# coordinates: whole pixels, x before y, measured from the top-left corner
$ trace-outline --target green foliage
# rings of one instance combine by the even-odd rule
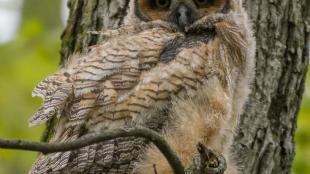
[[[296,155],[293,167],[293,170],[294,174],[306,174],[310,173],[310,116],[310,71],[308,71],[308,73],[306,85],[306,89],[300,113],[299,114],[297,131],[295,139],[296,145]]]
[[[59,29],[52,32],[50,31],[47,33],[41,21],[33,19],[25,22],[16,40],[4,45],[0,45],[0,123],[0,137],[7,138],[15,138],[39,141],[44,126],[42,126],[31,128],[28,127],[28,121],[30,117],[39,106],[42,101],[38,98],[34,99],[31,96],[31,92],[33,88],[40,80],[56,70],[59,59],[59,55],[58,51],[60,46],[60,41],[59,37],[61,33]],[[27,173],[32,163],[37,155],[36,153],[16,151],[0,150],[0,174],[18,174]]]

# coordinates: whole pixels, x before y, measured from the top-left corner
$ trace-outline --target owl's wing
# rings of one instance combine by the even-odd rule
[[[169,32],[162,29],[150,29],[134,35],[127,35],[115,38],[95,47],[88,53],[80,57],[78,63],[71,63],[58,73],[49,77],[38,85],[34,90],[33,95],[43,97],[44,103],[31,120],[29,124],[33,125],[43,123],[48,120],[58,112],[58,119],[54,134],[50,141],[52,143],[62,143],[74,140],[88,132],[82,131],[83,127],[90,122],[105,122],[92,115],[100,108],[100,110],[106,110],[115,109],[113,104],[120,97],[128,92],[138,83],[141,72],[150,70],[158,63],[160,54],[163,46],[168,42],[174,39],[178,34]],[[77,170],[82,171],[86,168],[89,167],[87,161],[92,161],[95,152],[99,152],[101,147],[102,152],[106,159],[101,166],[105,166],[110,165],[112,156],[115,161],[113,154],[116,148],[114,143],[105,143],[90,146],[71,152],[49,154],[40,156],[34,165],[31,173],[47,173],[55,171],[67,170],[67,167],[78,162],[79,166]],[[102,115],[112,123],[117,120],[112,116]],[[116,118],[119,120],[123,118]]]
[[[152,29],[150,30],[144,31],[136,35],[127,35],[109,40],[101,45],[95,47],[88,53],[78,58],[79,62],[73,62],[65,67],[57,73],[49,77],[40,83],[33,91],[33,96],[38,96],[44,99],[44,103],[38,111],[34,115],[30,121],[31,126],[44,123],[56,114],[59,118],[67,103],[68,104],[72,99],[97,90],[101,86],[99,84],[117,74],[126,76],[128,77],[133,74],[139,74],[134,78],[139,78],[140,71],[147,70],[158,63],[159,59],[159,55],[164,44],[174,39],[177,35],[176,33],[170,33],[163,29]],[[125,83],[125,79],[113,80],[118,81]],[[123,86],[121,82],[119,86]]]
[[[154,68],[150,71],[143,74],[141,78],[140,82],[131,92],[129,96],[119,103],[123,107],[129,108],[130,115],[134,118],[139,119],[140,116],[146,114],[152,110],[160,110],[168,106],[168,103],[171,99],[171,97],[176,96],[185,91],[189,93],[196,90],[199,85],[203,84],[203,80],[209,75],[213,73],[211,69],[205,72],[205,67],[209,61],[205,55],[208,51],[209,46],[204,43],[196,44],[196,47],[183,48],[176,56],[174,60],[173,60],[167,64],[161,64]]]

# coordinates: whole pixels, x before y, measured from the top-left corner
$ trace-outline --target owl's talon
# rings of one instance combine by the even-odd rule
[[[200,142],[197,146],[198,151],[200,155],[201,169],[200,168],[201,173],[210,174],[224,174],[225,171],[227,167],[226,161],[224,157],[220,154],[207,148],[203,145]]]

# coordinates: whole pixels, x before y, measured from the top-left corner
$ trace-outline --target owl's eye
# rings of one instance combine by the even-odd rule
[[[162,10],[169,9],[171,2],[171,0],[150,0],[153,8],[156,9]]]
[[[213,3],[214,0],[194,0],[195,3],[198,8],[204,8]]]

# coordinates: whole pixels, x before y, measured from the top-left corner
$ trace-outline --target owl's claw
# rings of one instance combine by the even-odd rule
[[[197,151],[198,149],[199,154],[195,160],[194,158],[194,162],[195,174],[224,174],[225,171],[227,167],[226,161],[224,157],[220,154],[205,147],[203,144],[199,143],[197,146]]]

